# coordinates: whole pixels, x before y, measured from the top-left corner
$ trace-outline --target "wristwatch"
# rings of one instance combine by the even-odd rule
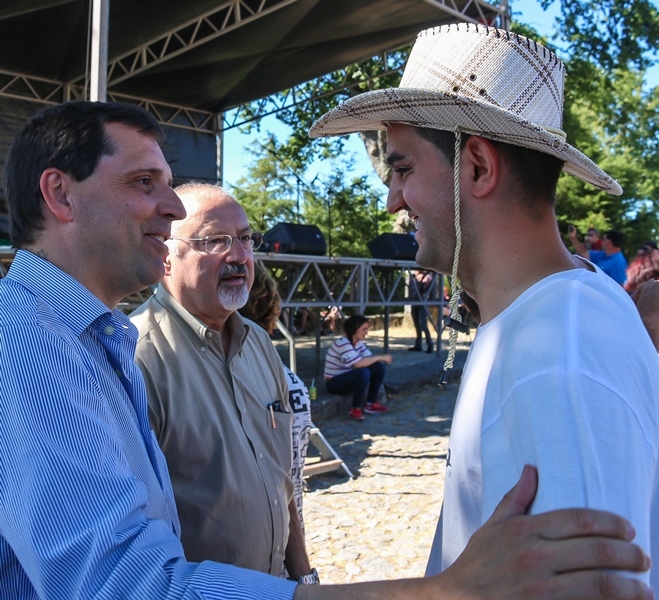
[[[312,567],[310,574],[304,575],[297,578],[297,583],[305,585],[320,584],[319,576],[316,569]]]

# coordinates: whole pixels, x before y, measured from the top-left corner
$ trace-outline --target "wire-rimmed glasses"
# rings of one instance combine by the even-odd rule
[[[245,250],[256,250],[262,245],[263,239],[263,234],[259,232],[252,232],[243,234],[239,236],[233,236],[226,234],[211,234],[202,238],[170,238],[176,240],[192,242],[203,242],[205,252],[211,254],[223,254],[229,251],[234,239],[237,239]]]

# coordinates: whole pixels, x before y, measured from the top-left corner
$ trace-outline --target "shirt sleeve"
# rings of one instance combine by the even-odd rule
[[[373,354],[363,341],[360,341],[357,345],[356,351],[357,351],[359,355],[359,359],[371,357]]]
[[[141,463],[118,442],[116,415],[107,405],[125,400],[119,391],[109,398],[98,385],[96,363],[49,331],[23,331],[9,336],[5,330],[0,338],[0,394],[3,402],[0,418],[0,562],[6,564],[13,555],[38,596],[45,599],[130,597],[167,599],[274,598],[291,600],[295,586],[292,582],[212,562],[186,563],[179,539],[165,519],[148,517],[151,499],[143,481],[144,469],[153,468],[148,460]],[[145,454],[145,441],[138,435],[129,440],[137,453]],[[25,360],[25,338],[29,338],[34,360]],[[11,585],[3,575],[4,585]]]
[[[351,367],[363,357],[360,354],[347,339],[343,338],[335,343],[337,351],[341,360],[346,367]]]

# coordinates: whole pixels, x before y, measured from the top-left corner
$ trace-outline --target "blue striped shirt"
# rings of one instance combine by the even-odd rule
[[[13,599],[136,598],[145,599],[202,598],[206,599],[293,598],[294,582],[208,561],[197,563],[186,563],[179,537],[179,524],[166,464],[148,424],[146,393],[141,373],[133,361],[137,332],[124,314],[110,310],[71,276],[29,252],[18,251],[7,277],[0,281],[0,597]]]
[[[324,374],[325,378],[329,379],[333,377],[350,371],[354,368],[354,364],[365,358],[372,356],[372,352],[367,347],[364,341],[360,340],[353,346],[351,342],[345,336],[336,340],[329,349],[326,356]]]

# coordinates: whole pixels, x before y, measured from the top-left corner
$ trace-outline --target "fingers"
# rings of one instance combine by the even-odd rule
[[[644,572],[650,567],[650,559],[639,546],[624,541],[602,537],[586,537],[561,540],[546,540],[527,545],[526,551],[518,557],[520,570],[540,572],[546,565],[551,565],[552,573],[563,574],[570,572],[578,572],[588,569],[613,569],[621,571]]]
[[[585,572],[565,574],[539,583],[519,596],[538,600],[548,598],[556,599],[563,598],[573,600],[591,600],[595,599],[610,600],[652,600],[655,594],[642,582],[624,577],[609,571],[585,571]]]
[[[520,478],[517,483],[503,498],[489,520],[493,522],[502,522],[514,516],[525,514],[534,498],[537,490],[537,486],[538,478],[536,469],[530,465],[525,465]]]
[[[525,526],[532,529],[539,537],[549,540],[557,540],[575,537],[594,536],[601,536],[630,541],[635,537],[636,533],[632,525],[625,519],[609,512],[583,508],[563,509],[532,516],[525,521]]]

